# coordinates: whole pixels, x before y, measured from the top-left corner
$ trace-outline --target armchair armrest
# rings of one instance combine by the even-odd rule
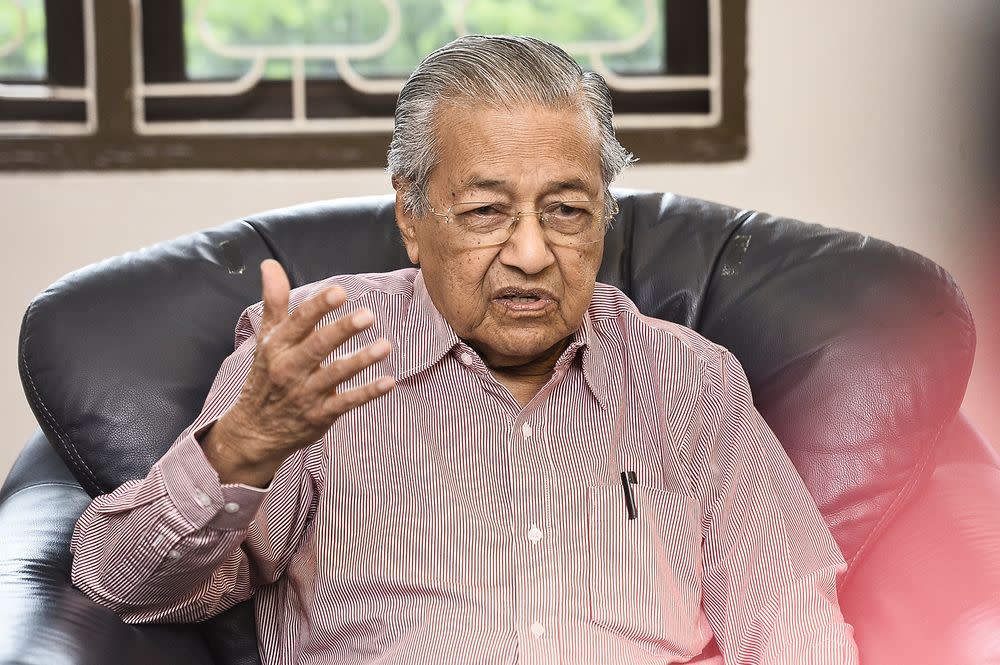
[[[896,518],[854,571],[840,595],[845,618],[853,624],[862,659],[866,665],[917,665],[945,663],[1000,663],[1000,522],[995,511],[1000,502],[1000,470],[989,464],[977,462],[950,462],[936,467],[922,489]]]
[[[57,663],[72,665],[172,665],[179,662],[195,665],[210,665],[214,662],[197,626],[132,626],[124,624],[113,612],[94,603],[69,584],[70,561],[69,540],[76,520],[91,499],[59,461],[45,439],[39,435],[29,443],[0,493],[0,624],[0,665],[51,665]]]

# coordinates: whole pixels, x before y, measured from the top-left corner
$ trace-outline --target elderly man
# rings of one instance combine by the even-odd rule
[[[430,54],[400,92],[389,159],[399,230],[415,270],[336,277],[292,291],[278,263],[263,263],[263,302],[248,309],[238,323],[235,352],[222,366],[201,414],[146,476],[92,502],[73,534],[73,581],[129,621],[198,621],[254,597],[262,660],[266,665],[401,663],[857,663],[855,646],[837,605],[835,581],[845,564],[800,479],[755,409],[742,368],[728,352],[679,325],[644,317],[621,292],[596,282],[606,228],[617,209],[607,187],[631,158],[614,137],[609,91],[603,81],[550,44],[526,38],[472,36]]]

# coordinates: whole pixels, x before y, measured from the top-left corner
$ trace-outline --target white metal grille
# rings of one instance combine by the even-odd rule
[[[85,106],[85,119],[79,122],[34,120],[28,121],[0,121],[0,136],[66,136],[95,134],[97,128],[96,69],[94,13],[93,0],[81,0],[83,8],[84,29],[84,61],[85,83],[82,87],[48,85],[44,84],[0,84],[0,102],[7,100],[33,100],[41,103],[65,101],[83,101]],[[0,45],[0,58],[13,53],[23,45],[27,23],[25,10],[20,0],[8,0],[19,17],[19,29],[8,43]]]
[[[384,117],[320,118],[308,116],[306,105],[306,61],[326,61],[334,64],[341,79],[354,90],[366,94],[397,94],[405,79],[367,78],[353,65],[354,61],[375,57],[385,53],[399,37],[405,17],[397,0],[378,0],[387,12],[388,20],[384,33],[370,43],[251,46],[223,44],[216,40],[205,18],[206,0],[197,4],[196,19],[199,37],[210,51],[221,57],[251,61],[250,69],[240,78],[229,81],[194,81],[171,83],[146,83],[143,79],[142,9],[140,0],[132,0],[133,103],[135,132],[141,135],[231,135],[391,131],[393,119]],[[706,90],[709,94],[709,112],[697,114],[617,114],[616,125],[620,128],[712,127],[721,120],[722,71],[721,0],[709,0],[709,74],[705,76],[673,76],[669,75],[625,76],[615,72],[606,63],[607,56],[635,52],[652,38],[657,0],[642,0],[645,17],[638,32],[618,42],[592,41],[560,44],[572,55],[586,60],[591,68],[605,78],[612,89],[631,92],[648,92],[682,90]],[[262,79],[268,60],[281,59],[291,63],[291,116],[279,119],[253,119],[148,121],[145,110],[146,100],[158,97],[220,97],[240,95],[252,90]],[[470,34],[465,16],[471,0],[457,0],[454,24],[455,36]]]

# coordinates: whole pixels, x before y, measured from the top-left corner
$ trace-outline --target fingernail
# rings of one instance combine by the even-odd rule
[[[333,290],[335,291],[328,291],[325,297],[326,302],[330,305],[336,304],[339,299],[340,295],[339,291]]]
[[[387,391],[393,387],[395,383],[394,379],[391,377],[382,377],[377,381],[376,385],[379,390],[383,392]]]
[[[376,356],[381,356],[388,355],[391,349],[390,345],[388,341],[384,339],[380,339],[373,344],[372,349]]]
[[[366,309],[361,309],[352,316],[352,322],[354,325],[359,327],[364,326],[372,322],[373,318],[372,312]]]

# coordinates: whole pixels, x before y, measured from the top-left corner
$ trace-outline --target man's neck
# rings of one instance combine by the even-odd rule
[[[539,376],[514,376],[501,372],[490,370],[494,377],[499,382],[506,387],[523,409],[541,389],[546,384],[553,373],[551,369],[547,374]]]
[[[526,406],[548,381],[554,372],[555,365],[570,342],[570,338],[566,338],[537,357],[522,364],[497,366],[490,363],[489,359],[484,357],[488,368],[496,380],[506,387],[522,407]]]

